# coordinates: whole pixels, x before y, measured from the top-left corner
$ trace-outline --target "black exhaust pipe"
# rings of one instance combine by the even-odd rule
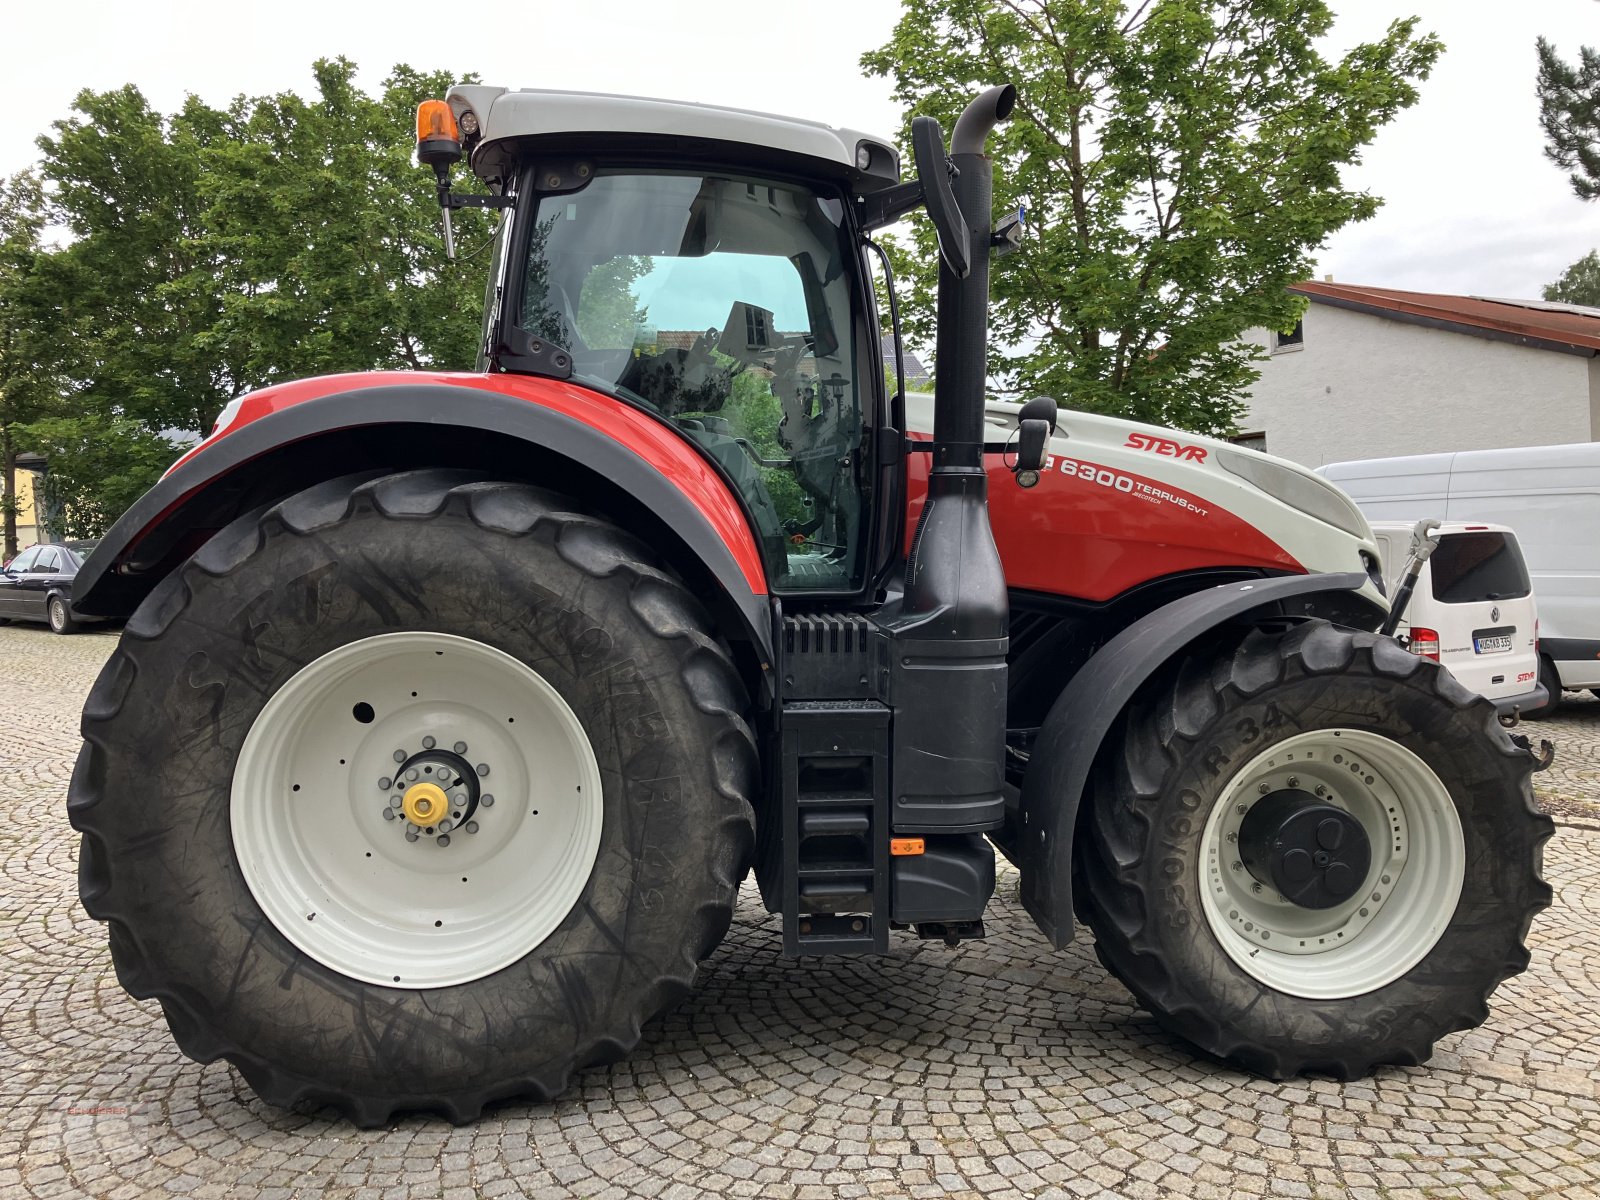
[[[992,227],[992,165],[985,152],[985,140],[997,124],[1007,119],[1015,106],[1016,88],[1008,84],[989,89],[973,100],[958,119],[951,135],[950,158],[958,173],[951,184],[965,227],[970,268],[962,279],[942,260],[939,278],[935,392],[934,467],[981,468],[989,311],[989,269]]]
[[[929,204],[946,248],[955,237],[965,241],[965,265],[959,253],[941,253],[935,395],[934,453],[926,502],[908,558],[905,598],[898,615],[886,623],[895,640],[894,703],[894,826],[898,832],[980,832],[1000,827],[1004,817],[1003,782],[1008,604],[1005,580],[989,522],[982,452],[986,382],[989,262],[992,231],[992,166],[983,149],[989,133],[1015,106],[1014,87],[993,87],[971,102],[954,127],[949,160],[960,174],[945,186],[945,162],[918,163],[925,193],[944,186],[945,196]],[[963,274],[951,267],[952,258],[968,268]]]

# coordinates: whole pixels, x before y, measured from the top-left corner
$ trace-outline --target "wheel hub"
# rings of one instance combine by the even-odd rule
[[[468,743],[457,741],[453,750],[440,749],[434,735],[422,737],[422,750],[410,755],[404,748],[395,750],[393,757],[399,765],[393,778],[386,776],[377,781],[379,791],[385,795],[383,815],[386,820],[399,819],[407,841],[415,842],[424,836],[434,839],[434,844],[445,848],[451,844],[450,831],[464,828],[468,834],[477,834],[480,824],[473,818],[480,806],[487,808],[493,805],[493,796],[481,791],[480,780],[491,772],[488,762],[473,764],[465,757]]]
[[[448,800],[442,788],[432,783],[423,782],[412,785],[403,795],[402,808],[407,819],[417,826],[431,827],[444,817],[448,806]]]
[[[1279,991],[1300,997],[1331,998],[1365,994],[1400,977],[1428,951],[1450,919],[1462,887],[1466,860],[1460,824],[1450,792],[1426,762],[1389,736],[1369,731],[1336,727],[1308,731],[1279,741],[1243,762],[1212,808],[1201,834],[1204,855],[1202,900],[1208,924],[1226,954],[1244,971]],[[1346,897],[1319,908],[1302,900],[1329,897],[1328,873],[1338,861],[1359,880]],[[1326,828],[1327,846],[1317,836],[1329,819],[1342,826],[1337,839]],[[1289,868],[1282,887],[1273,874],[1274,857]],[[1290,853],[1298,848],[1309,857],[1311,887],[1307,888],[1306,861]],[[1334,892],[1344,887],[1343,871],[1332,871]],[[1353,855],[1357,843],[1364,847],[1366,858]]]
[[[1283,897],[1299,907],[1317,910],[1333,908],[1349,899],[1362,886],[1371,865],[1371,846],[1363,826],[1347,811],[1300,789],[1284,788],[1264,796],[1249,810],[1238,830],[1239,859],[1259,883],[1275,888]]]
[[[604,813],[600,770],[582,721],[549,680],[506,652],[465,637],[406,630],[349,642],[306,664],[268,700],[252,724],[235,768],[229,809],[234,846],[251,893],[272,925],[307,956],[346,976],[381,986],[448,987],[501,969],[530,952],[566,918],[581,895],[597,858]]]

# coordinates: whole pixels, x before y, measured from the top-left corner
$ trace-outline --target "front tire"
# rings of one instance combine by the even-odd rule
[[[107,921],[118,980],[137,998],[158,997],[180,1048],[202,1062],[226,1057],[268,1103],[332,1103],[360,1125],[381,1124],[398,1110],[429,1109],[462,1123],[500,1097],[552,1098],[579,1066],[622,1057],[640,1037],[640,1024],[679,999],[727,928],[750,851],[756,762],[741,683],[699,603],[624,532],[532,487],[471,481],[458,472],[422,471],[321,485],[232,525],[153,591],[134,617],[89,698],[68,810],[81,834],[80,892],[90,914]]]
[[[1531,918],[1552,896],[1540,877],[1541,847],[1554,825],[1534,807],[1529,781],[1532,762],[1499,727],[1492,705],[1462,688],[1446,672],[1379,637],[1312,622],[1281,633],[1254,632],[1212,660],[1199,655],[1129,708],[1116,743],[1103,758],[1079,858],[1080,898],[1104,963],[1166,1028],[1219,1057],[1274,1080],[1311,1070],[1355,1079],[1381,1063],[1420,1064],[1440,1036],[1483,1023],[1490,992],[1529,961],[1523,943]],[[1300,848],[1296,828],[1313,839]]]

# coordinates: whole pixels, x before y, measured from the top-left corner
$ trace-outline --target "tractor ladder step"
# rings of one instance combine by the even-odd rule
[[[888,947],[890,912],[889,829],[889,708],[871,700],[809,701],[786,702],[782,716],[784,945],[786,956],[885,953]]]

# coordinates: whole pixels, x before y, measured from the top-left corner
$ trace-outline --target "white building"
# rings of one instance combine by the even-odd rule
[[[1600,310],[1571,305],[1434,294],[1310,281],[1290,288],[1311,301],[1302,321],[1289,336],[1254,330],[1248,337],[1270,351],[1240,422],[1240,442],[1310,466],[1373,457],[1600,440]]]

